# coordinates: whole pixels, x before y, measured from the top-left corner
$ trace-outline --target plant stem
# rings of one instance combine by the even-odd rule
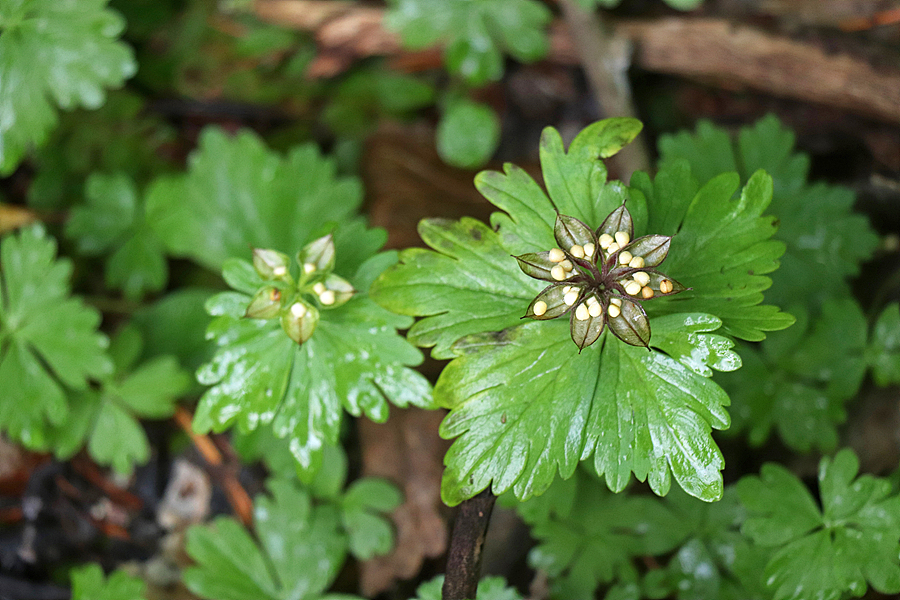
[[[610,37],[599,13],[585,10],[573,0],[559,0],[559,4],[590,86],[599,107],[601,115],[607,117],[636,117],[627,71],[630,63],[630,51],[624,38]],[[638,137],[610,159],[617,167],[619,179],[627,182],[635,170],[647,170],[650,163],[648,153],[642,138]]]
[[[491,514],[496,498],[488,488],[476,496],[461,503],[455,518],[448,554],[445,578],[442,590],[442,600],[475,600],[479,578],[483,546]]]

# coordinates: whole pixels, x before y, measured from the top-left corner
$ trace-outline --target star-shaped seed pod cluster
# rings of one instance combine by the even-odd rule
[[[291,339],[300,345],[311,337],[319,321],[321,309],[331,309],[345,304],[355,293],[353,286],[345,279],[333,273],[335,261],[335,249],[332,235],[328,234],[311,242],[298,253],[299,272],[297,281],[290,273],[290,257],[277,251],[268,249],[253,249],[253,264],[257,274],[268,283],[260,288],[253,297],[245,313],[248,318],[265,319],[280,318],[282,327]]]
[[[534,278],[551,282],[528,307],[525,317],[542,320],[551,319],[570,313],[570,336],[581,351],[598,340],[607,324],[615,336],[630,345],[648,347],[651,334],[649,320],[641,302],[685,291],[686,287],[656,270],[668,254],[671,236],[647,235],[633,240],[633,219],[624,204],[608,215],[596,232],[578,219],[561,214],[557,216],[554,231],[558,247],[542,252],[524,254],[516,257],[523,272]]]

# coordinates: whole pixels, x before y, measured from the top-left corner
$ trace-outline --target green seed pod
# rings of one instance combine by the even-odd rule
[[[258,275],[263,279],[269,281],[279,279],[284,279],[288,276],[289,270],[290,260],[288,256],[280,252],[269,249],[253,249],[253,265]]]
[[[245,316],[249,318],[260,319],[271,319],[278,315],[282,308],[281,302],[282,298],[282,293],[280,289],[274,286],[266,286],[257,291],[247,308]]]

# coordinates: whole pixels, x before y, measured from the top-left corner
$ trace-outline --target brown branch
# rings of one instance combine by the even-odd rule
[[[483,546],[491,514],[496,498],[488,488],[482,492],[460,504],[453,527],[445,572],[445,578],[442,591],[442,600],[475,600],[479,580]]]
[[[900,124],[900,68],[885,66],[875,67],[867,61],[845,54],[831,54],[813,44],[714,18],[672,17],[658,20],[633,20],[610,24],[615,34],[624,36],[634,44],[633,64],[645,70],[682,76],[732,88],[738,85],[776,96],[812,102]],[[349,2],[323,2],[319,0],[257,0],[253,8],[262,20],[311,32],[318,43],[319,54],[308,72],[313,77],[337,76],[359,59],[374,56],[407,57],[411,54],[403,50],[397,35],[383,28],[383,10]],[[563,64],[578,64],[579,56],[567,26],[560,21],[550,27],[550,53],[547,60]],[[322,18],[322,4],[338,5]]]

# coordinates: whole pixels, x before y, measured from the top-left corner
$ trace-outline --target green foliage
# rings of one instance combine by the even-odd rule
[[[699,191],[680,180],[674,194],[663,195],[669,170],[633,193],[617,182],[606,182],[606,170],[597,157],[609,157],[636,135],[641,124],[629,119],[609,119],[586,128],[565,151],[558,133],[548,127],[542,138],[541,163],[549,198],[525,172],[508,164],[504,173],[486,172],[475,178],[478,189],[504,213],[491,217],[496,231],[474,220],[421,222],[420,233],[432,250],[412,249],[373,286],[373,296],[382,304],[405,315],[426,316],[409,331],[409,339],[420,346],[433,346],[435,358],[457,357],[443,371],[434,391],[437,403],[452,410],[441,427],[442,437],[457,437],[446,457],[442,497],[453,505],[491,485],[496,494],[511,489],[520,500],[545,491],[558,471],[564,478],[572,475],[578,462],[594,455],[594,465],[614,491],[623,490],[632,473],[659,494],[668,492],[671,474],[691,494],[710,501],[722,496],[722,459],[709,431],[728,427],[727,395],[707,378],[712,368],[734,369],[741,363],[729,349],[730,341],[714,331],[761,340],[764,331],[786,327],[794,320],[773,307],[757,307],[770,280],[747,270],[763,273],[773,270],[783,245],[767,240],[774,232],[773,219],[760,216],[768,204],[770,186],[765,174],[757,174],[738,200],[730,199],[737,188],[736,177],[724,176]],[[626,200],[633,217],[635,235],[678,232],[668,253],[673,277],[695,288],[673,298],[659,297],[647,303],[652,328],[654,315],[673,315],[664,325],[659,344],[651,337],[651,351],[627,345],[608,335],[580,354],[558,321],[521,322],[519,318],[541,287],[514,266],[508,255],[542,251],[555,246],[553,231],[557,211],[594,226]],[[690,346],[701,348],[692,362]]]
[[[97,108],[104,102],[105,88],[119,86],[137,70],[129,48],[116,40],[124,27],[124,21],[116,13],[106,8],[107,0],[82,0],[78,2],[58,2],[54,0],[1,0],[0,5],[0,113],[4,116],[0,124],[0,174],[9,174],[15,169],[27,149],[33,145],[41,145],[57,122],[57,106],[67,110],[78,107]]]
[[[39,226],[32,226],[15,235],[7,235],[0,244],[0,371],[6,401],[0,404],[0,426],[10,438],[34,449],[48,449],[48,427],[64,424],[71,413],[66,397],[67,389],[86,390],[89,379],[102,377],[112,372],[112,363],[106,354],[107,338],[96,330],[100,321],[100,314],[70,295],[71,261],[56,258],[56,242]]]
[[[296,252],[309,241],[339,225],[335,233],[338,260],[336,271],[353,274],[359,265],[384,243],[384,231],[365,229],[363,219],[355,215],[363,197],[359,180],[337,176],[334,162],[322,156],[313,145],[298,146],[285,157],[269,150],[255,134],[244,130],[232,138],[217,128],[206,128],[201,135],[198,149],[191,156],[188,174],[158,178],[147,192],[147,218],[172,255],[188,257],[213,271],[220,272],[227,258],[247,256],[249,248],[269,248],[288,253]]]
[[[532,527],[531,534],[539,542],[529,553],[529,564],[548,573],[554,580],[553,597],[574,600],[590,600],[597,587],[618,578],[634,579],[638,573],[632,559],[639,556],[665,554],[678,547],[688,534],[687,523],[656,498],[609,493],[595,477],[582,473],[573,479],[575,489],[569,491],[570,499],[560,506],[558,497],[538,497],[521,504],[520,513]],[[550,506],[541,506],[549,501]]]
[[[142,183],[168,166],[160,151],[175,140],[174,130],[157,117],[146,112],[146,105],[141,97],[129,91],[120,90],[109,94],[105,104],[96,110],[78,110],[61,114],[59,126],[53,131],[46,143],[35,152],[34,162],[37,171],[28,191],[29,204],[37,208],[57,208],[70,205],[84,196],[84,181],[94,171],[109,173],[123,172]]]
[[[824,458],[820,463],[818,477],[821,507],[797,478],[779,464],[764,464],[760,477],[744,477],[738,485],[738,493],[749,514],[743,528],[745,534],[759,544],[776,550],[764,569],[766,580],[775,591],[774,600],[801,598],[840,599],[848,592],[861,597],[869,585],[883,594],[900,594],[900,567],[897,563],[900,550],[900,499],[888,481],[867,475],[856,477],[860,465],[852,451],[844,449],[832,459]]]
[[[385,115],[397,118],[403,118],[416,110],[433,104],[435,100],[435,91],[434,87],[418,78],[394,73],[383,68],[368,68],[354,71],[340,81],[323,116],[330,129],[340,135],[357,136],[370,132],[378,116]]]
[[[769,337],[757,348],[740,348],[745,368],[716,377],[735,400],[733,432],[747,430],[751,444],[763,444],[774,429],[788,446],[805,453],[814,448],[829,451],[835,449],[838,438],[837,426],[846,419],[845,403],[856,395],[868,366],[880,365],[880,373],[889,372],[897,362],[894,342],[875,333],[868,343],[867,322],[857,302],[851,297],[847,278],[859,273],[859,264],[870,256],[878,240],[864,217],[851,213],[854,198],[851,190],[819,183],[807,183],[808,157],[793,152],[794,136],[773,116],[741,130],[735,142],[725,131],[703,121],[695,134],[683,133],[660,140],[663,170],[682,168],[687,160],[691,173],[702,182],[714,177],[722,169],[737,169],[745,179],[756,169],[765,168],[773,177],[773,200],[770,208],[780,221],[777,235],[786,245],[781,268],[772,274],[773,287],[765,292],[768,300],[785,303],[802,321],[792,329]]]
[[[102,377],[96,386],[72,394],[69,415],[64,424],[55,428],[54,438],[55,453],[63,459],[72,456],[86,444],[91,457],[100,465],[110,465],[120,474],[130,474],[136,464],[145,464],[150,455],[150,445],[139,422],[139,418],[160,419],[172,416],[177,398],[187,390],[191,379],[172,356],[159,356],[137,365],[143,343],[136,328],[125,328],[112,341],[110,353],[116,368],[112,374]]]
[[[130,576],[126,572],[118,570],[114,572],[106,579],[100,566],[96,564],[89,564],[72,570],[71,574],[72,586],[72,600],[143,600],[145,596],[145,583],[140,579]]]
[[[479,581],[475,600],[523,600],[523,596],[514,588],[508,586],[505,580],[501,577],[485,577]],[[444,576],[440,575],[418,586],[414,600],[441,600]]]
[[[258,542],[238,523],[230,518],[220,517],[209,526],[194,526],[188,531],[186,551],[197,564],[184,571],[183,578],[188,588],[200,597],[218,600],[306,600],[338,598],[324,593],[333,582],[346,556],[347,540],[341,529],[339,511],[332,505],[315,505],[308,493],[288,481],[271,480],[268,486],[273,496],[258,496],[254,503],[254,527]]]
[[[449,71],[463,78],[469,85],[479,86],[503,76],[503,52],[523,62],[535,61],[543,56],[548,48],[548,39],[544,29],[551,19],[551,12],[542,4],[534,0],[389,0],[390,8],[386,17],[386,25],[399,32],[405,46],[412,49],[420,49],[439,44],[443,45],[445,62]]]
[[[89,177],[86,184],[86,205],[73,209],[66,230],[68,237],[76,239],[79,250],[86,255],[107,255],[105,262],[107,286],[112,289],[121,289],[125,297],[131,300],[139,300],[144,294],[161,290],[165,285],[168,278],[168,268],[162,243],[144,217],[144,207],[133,181],[124,172],[108,175],[94,174]]]
[[[347,490],[341,501],[342,517],[343,525],[348,534],[351,553],[360,560],[368,560],[374,556],[388,553],[393,546],[394,539],[391,525],[379,514],[390,512],[402,503],[402,496],[395,486],[384,480],[372,478],[366,478],[355,481]]]
[[[442,159],[449,164],[461,168],[474,168],[484,164],[496,151],[500,135],[500,121],[495,112],[487,105],[467,100],[459,100],[450,103],[438,126],[437,133],[437,150]]]
[[[884,309],[874,327],[866,354],[867,361],[872,369],[872,377],[879,386],[895,385],[900,383],[900,304],[894,303]]]

